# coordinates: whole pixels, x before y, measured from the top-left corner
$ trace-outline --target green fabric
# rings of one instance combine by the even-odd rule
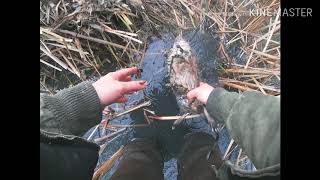
[[[90,82],[83,82],[74,87],[59,91],[56,95],[52,96],[40,96],[40,128],[44,130],[49,132],[53,132],[63,134],[82,135],[90,128],[95,125],[98,124],[101,119],[102,115],[102,108],[100,104],[99,98],[94,88]]]
[[[40,179],[46,180],[63,179],[91,180],[98,158],[99,145],[89,142],[79,137],[51,133],[40,130]]]
[[[164,166],[162,154],[161,154],[159,145],[154,139],[150,139],[138,138],[130,142],[125,146],[125,150],[122,156],[121,156],[119,164],[116,170],[111,177],[110,180],[164,180],[163,171],[163,166]]]
[[[234,165],[229,161],[225,161],[221,167],[220,168],[217,174],[218,179],[223,180],[248,180],[252,179],[263,180],[276,180],[280,179],[280,164],[279,164],[265,168],[254,171],[250,171],[250,172],[239,168]]]
[[[83,134],[93,126],[100,122],[102,114],[102,110],[99,98],[94,88],[90,82],[84,82],[74,87],[63,90],[52,96],[40,96],[40,179],[91,179],[99,156],[98,157],[99,146],[80,137],[76,137]]]
[[[220,122],[224,122],[231,136],[235,141],[238,144],[242,147],[257,169],[261,169],[273,166],[279,165],[278,171],[280,171],[280,96],[266,96],[261,93],[252,91],[241,93],[229,92],[221,88],[216,88],[210,95],[208,99],[207,108],[210,115],[216,120]]]
[[[193,180],[197,179],[202,180],[213,180],[217,179],[216,176],[216,170],[221,166],[222,162],[221,154],[216,139],[211,135],[204,132],[194,132],[189,134],[185,135],[184,140],[184,144],[181,149],[179,156],[177,157],[177,161],[178,173],[177,180]]]

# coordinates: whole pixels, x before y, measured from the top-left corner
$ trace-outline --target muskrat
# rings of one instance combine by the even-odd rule
[[[168,68],[170,85],[176,97],[179,108],[181,113],[185,113],[189,112],[194,113],[199,113],[201,110],[201,102],[195,101],[190,104],[188,102],[186,95],[189,91],[199,86],[199,82],[200,82],[199,78],[198,71],[197,59],[195,54],[191,48],[188,42],[185,41],[181,35],[176,38],[172,48],[169,50],[167,59],[168,63]]]
[[[182,121],[186,114],[194,113],[198,114],[204,112],[205,116],[206,116],[208,121],[211,126],[215,126],[215,122],[212,117],[210,117],[203,104],[196,100],[190,103],[188,101],[186,94],[191,90],[199,86],[200,80],[198,72],[199,72],[196,54],[192,49],[187,41],[180,35],[175,39],[173,46],[169,51],[167,55],[167,60],[169,76],[170,85],[176,98],[179,109],[181,114],[183,114],[182,119],[178,119],[174,124],[174,126],[178,124]]]

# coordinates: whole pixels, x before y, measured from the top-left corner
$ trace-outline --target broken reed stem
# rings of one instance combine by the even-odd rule
[[[40,80],[40,84],[48,91],[50,95],[54,95],[54,94],[50,89],[45,86],[45,84],[43,84]]]
[[[40,50],[43,52],[52,59],[56,62],[62,67],[65,69],[68,69],[68,66],[63,62],[55,56],[50,52],[46,50],[43,46],[40,46]]]
[[[87,140],[90,141],[90,140],[93,135],[97,130],[99,128],[100,124],[96,125],[96,126],[92,132],[88,137]]]
[[[259,70],[255,69],[251,69],[247,68],[248,69],[225,69],[225,72],[228,73],[235,73],[250,74],[264,74],[273,75],[275,74],[280,75],[280,71],[277,70],[272,72],[273,71],[263,70],[264,69]]]
[[[239,151],[239,152],[235,165],[238,166],[239,165],[239,161],[242,153],[242,147]]]
[[[258,51],[253,49],[248,49],[251,51],[257,54],[271,59],[276,60],[280,60],[280,57],[268,54],[267,53]]]
[[[238,89],[242,91],[256,91],[256,90],[246,87],[231,83],[227,82],[220,82],[224,85],[232,88]]]
[[[103,40],[91,37],[86,36],[79,34],[66,30],[57,29],[56,31],[62,33],[70,35],[74,37],[85,39],[90,41],[106,45],[108,45],[118,48],[123,49],[127,49],[134,52],[141,54],[143,53],[139,51],[134,49],[128,48],[127,48],[124,46],[118,44]]]
[[[231,148],[234,142],[234,141],[232,138],[231,140],[224,155],[223,158],[224,161],[225,159],[227,156],[227,155]]]
[[[121,129],[115,132],[113,132],[103,137],[95,139],[94,141],[96,142],[100,142],[112,137],[124,131],[125,129],[126,131],[126,128],[122,128],[124,129]]]
[[[106,144],[104,144],[100,146],[99,155],[100,156],[106,147],[107,146],[107,142]]]
[[[127,125],[115,124],[112,124],[108,125],[108,127],[123,128],[130,128],[141,127],[145,127],[150,125],[148,124],[137,124]]]
[[[234,85],[233,83],[235,83],[239,84],[244,85],[255,88],[260,88],[260,87],[264,89],[269,91],[273,91],[279,93],[281,92],[279,91],[281,90],[270,87],[266,86],[263,85],[263,86],[246,82],[242,81],[235,80],[223,78],[220,78],[222,84],[230,85],[230,83]],[[257,83],[259,84],[258,81]]]
[[[253,77],[252,78],[252,79],[258,87],[263,94],[267,95],[267,94],[264,90],[263,88],[257,80]]]
[[[109,171],[112,166],[116,160],[117,159],[122,155],[124,151],[124,147],[122,147],[124,146],[120,147],[118,151],[114,153],[110,159],[106,161],[95,171],[93,176],[92,179],[92,180],[96,180],[101,179],[104,174]]]
[[[62,70],[59,68],[50,64],[51,63],[48,63],[45,61],[41,59],[40,58],[40,62],[41,62],[46,65],[57,70],[61,72]]]
[[[148,118],[156,120],[176,120],[184,116],[148,116]],[[202,116],[199,114],[195,114],[197,115],[189,115],[184,117],[184,119],[189,119],[198,117]]]
[[[150,106],[151,105],[151,101],[147,101],[145,102],[140,104],[136,106],[125,111],[118,114],[117,114],[109,119],[109,121],[110,121],[118,117],[122,116],[131,112],[147,106]]]
[[[151,121],[148,117],[146,112],[148,112],[144,110],[144,112],[143,110],[144,116],[146,120],[149,125],[151,124]]]

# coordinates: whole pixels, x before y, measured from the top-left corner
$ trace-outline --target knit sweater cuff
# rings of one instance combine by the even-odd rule
[[[83,133],[91,127],[100,122],[102,114],[102,109],[99,98],[91,82],[86,81],[75,86],[71,88],[66,89],[59,92],[55,95],[51,97],[46,97],[44,102],[50,110],[50,111],[54,113],[55,117],[59,121],[60,127],[62,133],[77,135]]]

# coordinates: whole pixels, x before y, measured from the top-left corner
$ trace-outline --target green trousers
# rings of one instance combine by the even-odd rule
[[[222,162],[219,149],[214,138],[207,134],[203,133],[193,133],[195,134],[190,134],[185,137],[185,141],[177,159],[178,171],[178,180],[185,180],[208,179],[212,180],[216,179],[215,168],[219,168],[221,166]],[[136,139],[125,146],[125,151],[120,161],[120,163],[116,171],[110,179],[113,180],[127,180],[131,179],[148,180],[159,180],[164,179],[163,172],[163,159],[156,142],[154,141],[142,139]]]

